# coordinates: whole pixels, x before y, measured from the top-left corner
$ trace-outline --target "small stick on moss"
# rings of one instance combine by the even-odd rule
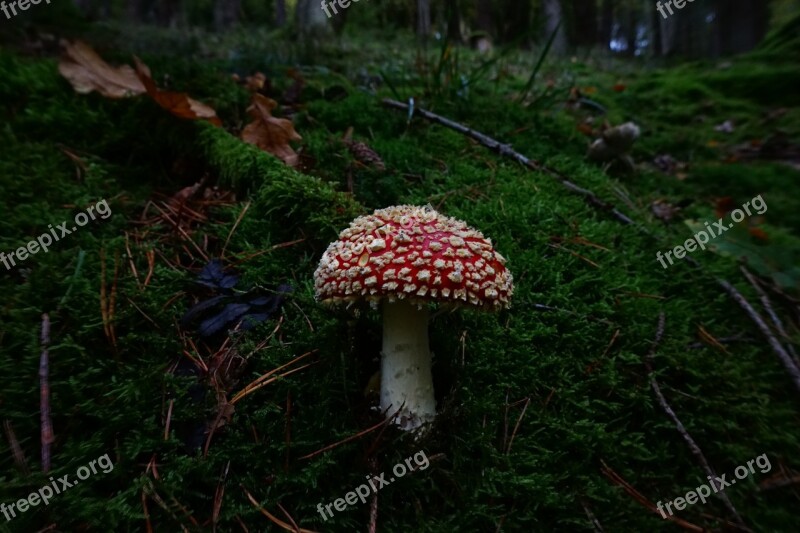
[[[791,343],[791,340],[784,327],[782,322],[773,308],[767,292],[761,287],[761,283],[750,273],[746,267],[742,266],[741,269],[744,274],[755,290],[759,293],[762,304],[774,326],[786,342],[787,351],[791,354],[792,359],[796,367],[800,368],[800,359]]]
[[[279,508],[290,522],[293,527],[293,531],[299,533],[300,529],[296,522],[293,518],[288,512],[282,505],[280,502],[276,502],[276,503]]]
[[[169,432],[171,424],[171,421],[174,404],[174,399],[170,399],[167,413],[166,418],[164,433],[164,441],[167,441],[169,438]]]
[[[324,447],[321,449],[301,457],[298,459],[309,459],[324,452],[361,437],[382,426],[384,426],[394,418],[401,410],[405,404],[404,404],[390,417],[386,418],[377,424],[339,441]]]
[[[146,482],[143,488],[143,490],[146,494],[149,497],[160,507],[176,522],[177,522],[181,529],[185,533],[190,533],[190,531],[183,523],[180,517],[174,513],[172,509],[167,504],[156,491],[152,482],[150,479],[146,479]],[[197,525],[196,520],[193,524]],[[195,520],[191,517],[192,520]]]
[[[531,400],[529,396],[519,416],[511,435],[506,451],[506,455],[510,454],[511,447],[513,443],[514,438],[518,431],[521,424],[522,420],[529,405]]]
[[[319,350],[315,349],[302,355],[279,367],[261,376],[249,384],[241,391],[234,396],[230,401],[230,405],[237,403],[240,399],[253,392],[281,378],[286,377],[294,373],[317,363],[319,361],[303,365],[273,377],[274,374],[287,366],[297,362],[307,356],[315,353]]]
[[[508,430],[508,413],[510,406],[509,401],[509,397],[510,387],[508,387],[506,392],[505,403],[505,407],[503,421],[503,439],[502,450],[507,450]]]
[[[618,220],[627,225],[634,225],[633,221],[627,216],[619,211],[611,204],[601,199],[589,190],[583,188],[572,182],[559,172],[521,154],[512,149],[511,145],[502,143],[491,137],[461,124],[421,108],[415,108],[414,112],[430,121],[444,126],[470,137],[486,147],[497,152],[501,155],[512,159],[529,168],[549,175],[557,180],[565,187],[572,192],[581,195],[593,207],[610,212]],[[408,111],[409,105],[385,97],[382,102],[385,106]]]
[[[288,475],[289,468],[291,445],[291,417],[292,411],[291,392],[287,390],[286,405],[286,413],[285,436],[285,442],[286,446],[284,466],[284,470]]]
[[[586,503],[582,498],[580,501],[583,508],[589,520],[593,525],[594,529],[597,533],[605,533],[600,523],[596,517],[592,512]]]
[[[287,531],[290,531],[302,533],[317,533],[313,531],[301,528],[296,528],[289,524],[279,519],[270,513],[260,505],[250,492],[246,489],[244,485],[240,485],[247,498],[254,507],[276,525]]]
[[[134,262],[133,255],[131,251],[128,231],[124,232],[125,236],[125,246],[130,267],[135,279],[136,283],[140,290],[143,288],[141,284],[137,270]]]
[[[378,491],[373,492],[369,502],[369,533],[378,533]],[[378,461],[375,457],[371,457],[369,463],[372,468],[372,476],[378,476]]]
[[[615,484],[619,486],[641,505],[645,507],[655,514],[660,514],[656,506],[613,470],[601,458],[601,473]],[[673,522],[684,529],[700,533],[708,530],[673,515],[668,515],[665,519]]]
[[[252,202],[248,201],[237,218],[227,237],[222,249],[220,256],[224,260],[226,250],[232,236],[246,213],[250,207],[251,203]]]
[[[14,461],[21,472],[26,475],[30,475],[30,470],[25,459],[23,450],[16,436],[10,421],[4,420],[3,424],[12,453]]]
[[[39,368],[40,390],[41,446],[42,470],[45,474],[50,471],[51,461],[51,456],[50,445],[54,441],[54,437],[50,409],[50,390],[48,378],[49,374],[49,352],[48,347],[50,343],[50,322],[48,314],[42,314],[41,337],[41,343],[42,349]]]
[[[760,492],[777,488],[787,486],[794,484],[800,484],[800,475],[796,475],[789,477],[783,477],[768,479],[764,481],[759,484],[758,491]]]
[[[764,321],[762,317],[758,314],[752,306],[736,288],[725,280],[719,279],[717,281],[726,291],[742,308],[766,338],[771,347],[786,369],[799,392],[800,390],[800,370]]]
[[[146,533],[153,533],[153,528],[150,519],[150,515],[149,510],[147,504],[147,496],[143,488],[141,495],[141,499],[143,508],[143,512],[146,522]]]
[[[715,471],[711,468],[700,448],[688,432],[664,396],[654,374],[654,355],[663,337],[665,326],[665,316],[663,310],[659,315],[657,330],[653,345],[646,357],[644,362],[651,386],[661,407],[675,425],[677,430],[685,440],[692,453],[697,459],[708,478],[717,478]],[[719,490],[714,481],[710,481],[717,495],[734,518],[738,527],[745,531],[751,531],[745,524],[725,492]]]

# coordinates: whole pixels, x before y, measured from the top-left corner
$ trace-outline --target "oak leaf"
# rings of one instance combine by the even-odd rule
[[[135,96],[146,92],[145,86],[137,76],[136,72],[128,65],[115,68],[107,64],[92,48],[82,41],[77,41],[73,43],[62,41],[65,51],[58,65],[58,70],[71,84],[77,93],[86,94],[95,91],[106,97],[115,99]]]
[[[248,108],[248,112],[253,120],[242,130],[241,137],[244,142],[252,144],[269,153],[281,159],[287,165],[293,167],[298,165],[299,161],[298,155],[290,145],[288,141],[298,141],[303,139],[295,130],[293,123],[287,119],[272,117],[272,110],[277,106],[277,102],[260,94],[256,93],[252,95],[252,103]]]
[[[190,119],[205,119],[217,126],[221,126],[221,121],[217,116],[215,110],[209,106],[191,98],[188,94],[162,90],[158,88],[153,80],[148,66],[143,63],[138,57],[134,56],[134,60],[136,67],[136,72],[148,95],[160,106],[179,118]]]

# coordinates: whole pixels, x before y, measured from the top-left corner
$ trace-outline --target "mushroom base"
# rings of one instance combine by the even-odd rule
[[[385,302],[383,312],[383,344],[381,368],[381,409],[387,413],[402,430],[414,430],[435,417],[435,401],[431,367],[431,356],[428,339],[428,310],[426,306],[419,307],[404,300],[398,300],[393,302]]]

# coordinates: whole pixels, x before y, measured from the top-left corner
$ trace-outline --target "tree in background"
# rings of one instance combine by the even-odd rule
[[[718,27],[715,46],[719,53],[723,55],[741,53],[753,49],[763,38],[766,34],[769,22],[769,8],[770,0],[714,0],[713,5]]]
[[[286,25],[286,0],[275,0],[275,23],[278,28],[282,27]]]
[[[430,33],[431,27],[431,17],[430,0],[417,0],[417,16],[416,33],[422,40],[426,40]]]
[[[597,44],[599,39],[598,26],[598,8],[596,0],[574,0],[572,3],[572,18],[574,22],[571,26],[574,30],[572,33],[572,44],[578,46],[593,46]]]
[[[241,0],[214,0],[214,7],[213,15],[214,19],[214,29],[217,31],[221,31],[230,28],[238,23],[241,6]]]
[[[296,6],[295,19],[297,28],[301,35],[309,36],[316,35],[320,33],[328,33],[331,27],[328,22],[328,18],[325,13],[321,8],[319,0],[298,0]],[[339,15],[334,16],[342,16],[341,9]]]
[[[320,7],[319,0],[295,0],[287,5],[285,0],[131,0],[74,0],[75,5],[89,20],[123,18],[130,22],[151,24],[175,28],[193,24],[223,31],[240,24],[276,27],[285,27],[289,10],[294,8],[295,25],[303,35],[325,34],[332,29],[341,33],[349,13],[362,24],[369,19],[369,27],[413,29],[423,42],[435,28],[445,33],[450,41],[461,43],[468,34],[473,45],[480,40],[528,45],[531,40],[543,43],[561,20],[562,28],[553,42],[553,54],[563,54],[574,48],[599,46],[607,51],[613,38],[615,51],[629,55],[645,53],[658,57],[716,57],[744,52],[753,49],[764,37],[770,25],[800,12],[800,0],[695,0],[678,9],[672,6],[673,14],[663,17],[656,9],[656,0],[445,0],[434,3],[430,0],[372,0],[370,9],[366,8],[366,2],[340,10],[329,19]],[[362,10],[357,18],[354,10]]]
[[[556,35],[552,43],[551,53],[558,56],[566,55],[568,46],[566,34],[563,21],[563,12],[560,0],[543,0],[543,9],[545,21],[544,29],[545,31],[545,38],[549,39],[552,34],[557,31]]]

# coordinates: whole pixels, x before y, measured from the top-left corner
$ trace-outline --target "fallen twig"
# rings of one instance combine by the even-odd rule
[[[592,206],[612,213],[615,218],[621,222],[630,225],[634,225],[633,221],[626,215],[622,213],[609,203],[601,199],[589,190],[583,188],[570,181],[567,177],[555,170],[525,156],[514,150],[511,145],[502,143],[482,133],[456,122],[421,108],[415,107],[413,111],[428,120],[452,129],[473,139],[489,149],[497,151],[500,155],[510,158],[531,169],[545,173],[556,179],[565,187],[572,192],[581,195]],[[385,106],[408,111],[409,105],[385,97],[382,102]]]
[[[324,447],[321,449],[301,457],[298,459],[309,459],[317,455],[353,440],[361,437],[378,428],[387,424],[394,419],[394,415],[390,417],[387,417],[377,424],[373,426],[332,444]],[[403,406],[394,414],[399,413]]]
[[[24,453],[17,438],[10,421],[4,420],[3,424],[6,434],[13,456],[15,462],[22,473],[26,475],[30,475],[30,470],[25,459]]]
[[[742,266],[741,269],[745,276],[757,292],[759,293],[762,304],[776,329],[786,342],[787,351],[789,352],[796,367],[800,368],[800,358],[791,343],[791,340],[784,327],[782,322],[773,309],[771,302],[767,293],[761,286],[760,282],[748,271],[746,267]]]
[[[799,392],[800,390],[800,368],[797,367],[791,357],[777,339],[763,319],[737,289],[725,280],[719,279],[717,281],[740,306],[751,319],[766,338],[771,347],[786,369]]]
[[[248,201],[237,218],[227,237],[220,254],[220,257],[224,259],[226,250],[232,236],[246,213],[251,205],[251,201]]]
[[[248,499],[255,508],[275,524],[285,530],[301,533],[316,533],[316,532],[302,528],[296,528],[289,524],[279,519],[264,509],[247,489],[242,484],[241,487]]]
[[[604,533],[602,526],[594,514],[583,499],[581,499],[581,504],[588,518],[593,525],[594,529],[597,533]]]
[[[51,461],[51,457],[50,446],[54,440],[53,428],[50,411],[50,390],[48,377],[49,375],[49,352],[48,347],[50,343],[50,322],[48,314],[42,314],[41,337],[41,343],[42,349],[39,368],[40,392],[41,447],[42,470],[45,474],[50,471]]]
[[[618,474],[614,471],[601,459],[601,472],[615,484],[621,487],[640,504],[656,514],[662,514],[657,510],[657,506],[650,501],[640,493],[631,485]],[[703,533],[706,529],[672,515],[668,515],[665,519],[671,521],[688,530]]]
[[[768,479],[760,483],[758,489],[760,491],[764,491],[786,486],[794,484],[800,484],[800,475],[796,475],[789,477],[782,477],[778,478]]]
[[[698,445],[688,432],[665,398],[655,377],[653,368],[654,356],[663,337],[665,326],[665,314],[660,311],[656,335],[651,349],[644,359],[650,383],[659,404],[675,425],[677,430],[685,440],[693,455],[697,458],[714,489],[717,495],[734,518],[738,527],[745,531],[750,531],[738,513],[725,492],[720,489],[711,479],[717,477]]]
[[[245,396],[281,378],[308,367],[316,363],[305,364],[271,378],[271,376],[290,365],[298,362],[302,359],[319,351],[315,349],[295,358],[288,362],[272,370],[261,376],[249,384],[241,391],[234,396],[230,401],[231,406],[236,403]]]
[[[528,397],[515,425],[510,438],[508,444],[506,451],[507,456],[510,452],[513,441],[518,431],[526,411],[530,403],[530,397]]]
[[[368,529],[368,533],[377,533],[378,504],[378,494],[376,490],[372,495],[370,503],[370,519]],[[377,459],[374,457],[370,457],[370,463],[373,476],[379,474],[378,470]]]

